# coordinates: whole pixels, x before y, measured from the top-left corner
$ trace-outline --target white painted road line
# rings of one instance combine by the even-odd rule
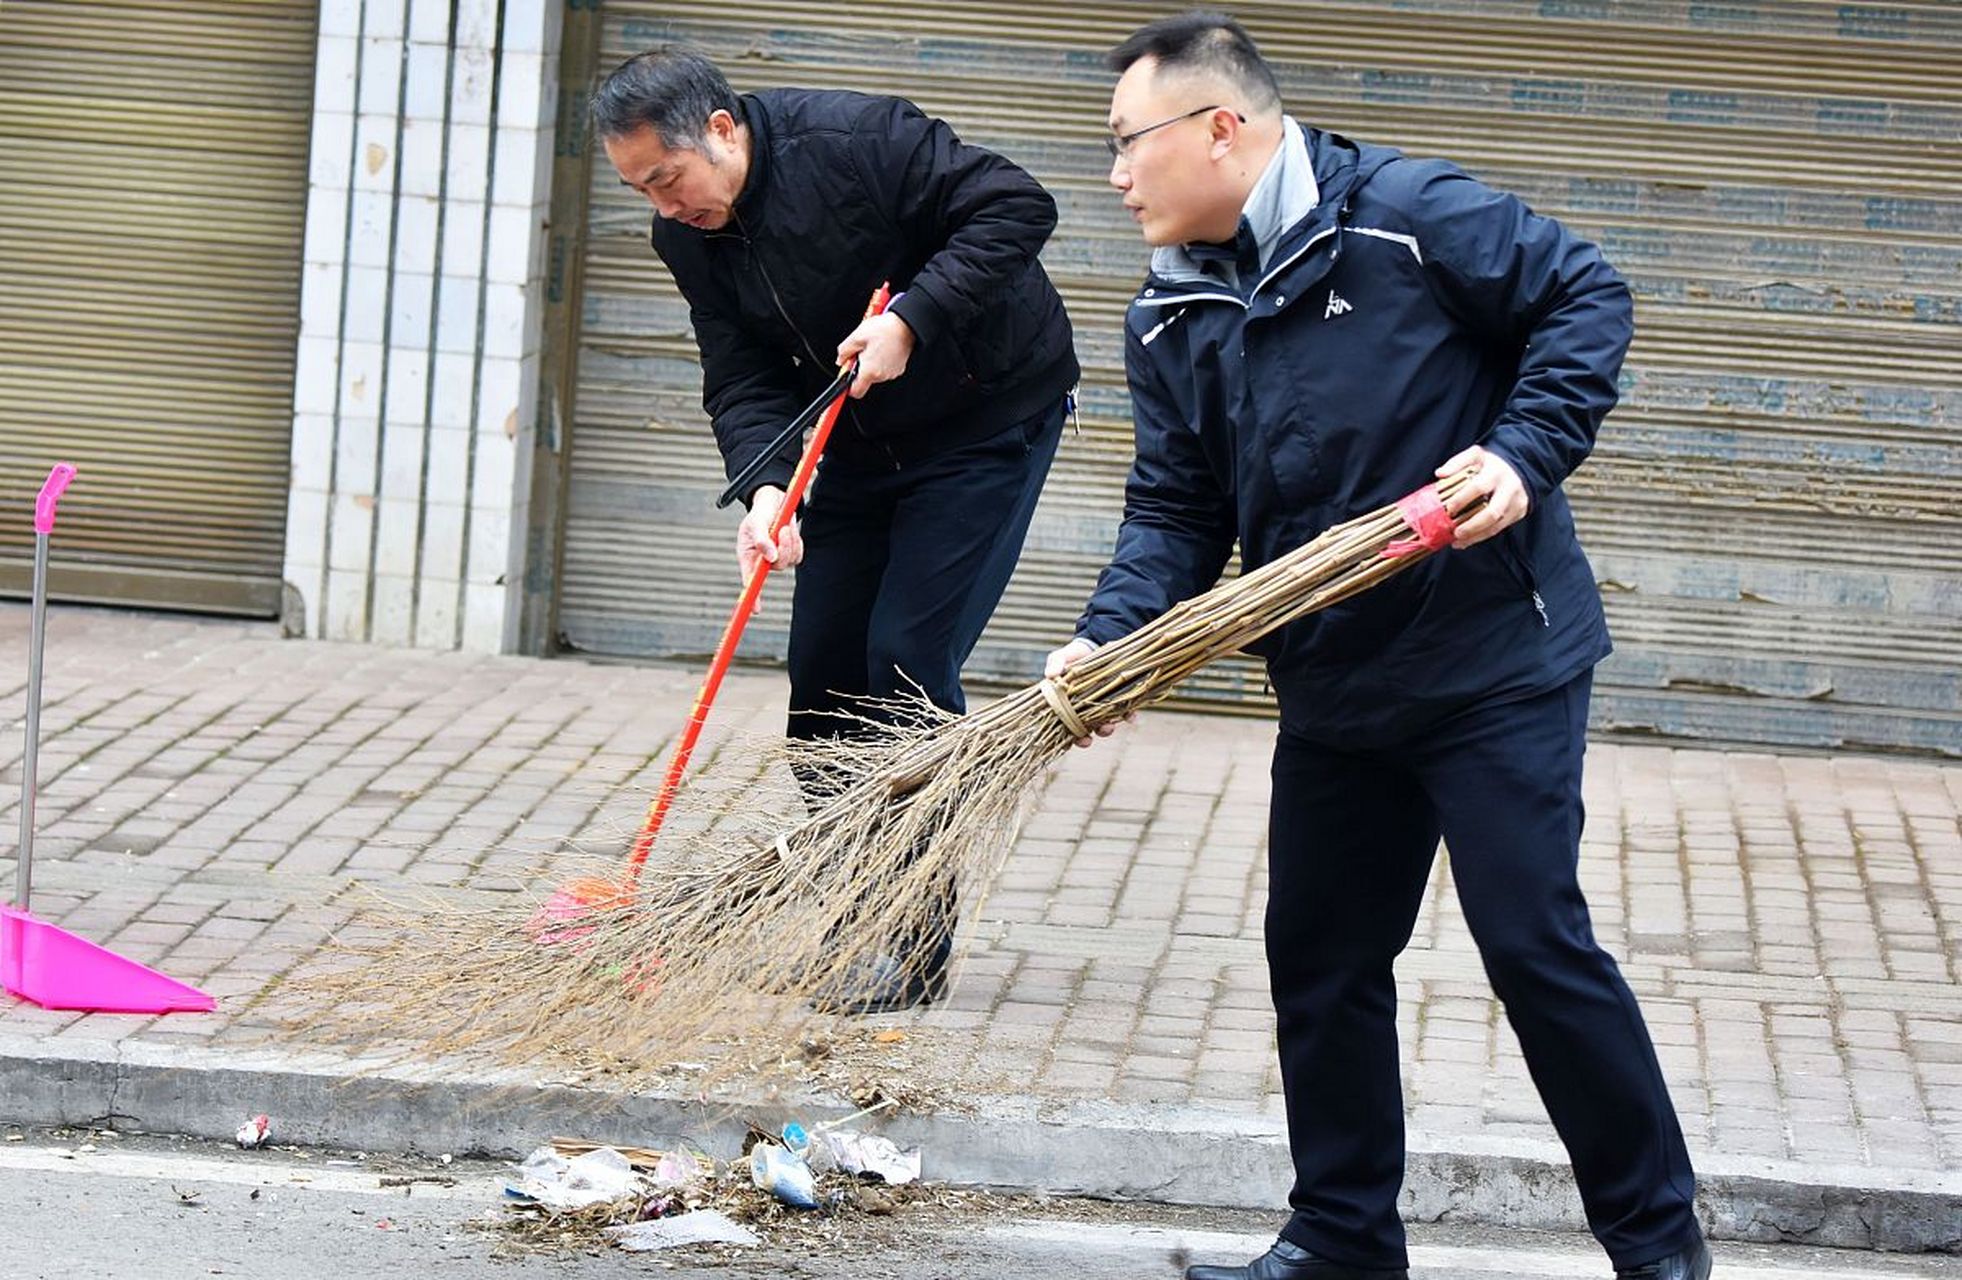
[[[412,1176],[406,1172],[327,1165],[317,1162],[260,1160],[118,1150],[102,1146],[87,1152],[65,1147],[35,1147],[10,1144],[0,1148],[0,1169],[34,1172],[158,1180],[169,1182],[273,1187],[401,1197],[403,1186],[381,1187],[382,1177]],[[410,1183],[411,1193],[417,1199],[473,1199],[489,1205],[502,1200],[503,1178],[481,1174],[458,1175],[445,1170],[430,1176],[456,1177],[455,1187],[429,1182]]]

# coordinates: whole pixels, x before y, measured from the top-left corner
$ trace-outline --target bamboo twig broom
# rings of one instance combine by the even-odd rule
[[[708,821],[670,835],[631,896],[608,902],[554,935],[529,930],[535,896],[495,909],[395,909],[339,935],[321,967],[288,985],[301,1004],[286,1026],[315,1044],[394,1045],[406,1056],[489,1053],[514,1064],[567,1059],[605,1062],[630,1077],[718,1035],[801,1031],[831,994],[859,980],[875,957],[948,928],[947,907],[956,886],[974,901],[997,869],[1044,771],[1086,734],[1166,698],[1185,677],[1286,624],[1368,589],[1450,543],[1452,523],[1443,507],[1472,477],[1469,469],[1324,533],[1297,550],[1175,606],[1134,633],[1096,649],[1063,672],[955,719],[926,706],[846,741],[799,744],[788,763],[844,780],[799,820],[775,818],[751,791],[689,785]]]

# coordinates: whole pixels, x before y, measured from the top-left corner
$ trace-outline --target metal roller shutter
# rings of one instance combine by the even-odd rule
[[[1601,242],[1637,290],[1639,331],[1621,407],[1571,488],[1620,647],[1597,681],[1596,723],[1610,729],[1787,745],[1859,745],[1962,753],[1962,360],[1962,11],[1949,4],[1848,5],[1804,0],[1736,6],[1620,0],[1429,0],[1397,4],[1339,3],[1235,5],[1278,66],[1290,110],[1311,122],[1418,154],[1444,154]],[[669,40],[702,46],[742,89],[789,83],[901,93],[1032,170],[1057,196],[1063,217],[1044,259],[1069,301],[1084,365],[1083,435],[1066,437],[1015,581],[968,671],[979,679],[1025,680],[1073,618],[1111,542],[1130,443],[1118,324],[1146,256],[1108,187],[1101,138],[1110,82],[1099,55],[1142,20],[1136,5],[1005,3],[963,5],[606,3],[599,14],[597,69]],[[709,510],[720,472],[703,416],[687,314],[645,242],[646,206],[616,186],[601,156],[589,182],[560,627],[568,645],[601,653],[692,656],[709,650],[734,591],[727,516]],[[1190,692],[1208,706],[1267,707],[1257,667],[1244,663],[1208,673]],[[746,653],[780,656],[786,618],[781,605],[753,626]]]
[[[65,506],[50,588],[69,598],[267,615],[279,608],[317,6],[309,0],[256,3],[75,3],[11,0],[0,6],[0,487],[8,515],[0,524],[0,591],[25,590],[33,533],[22,514],[53,460],[72,460],[82,473]]]

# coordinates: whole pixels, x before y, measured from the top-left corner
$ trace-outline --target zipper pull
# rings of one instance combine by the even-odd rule
[[[1538,591],[1534,589],[1531,593],[1531,601],[1537,612],[1543,627],[1550,627],[1550,621],[1546,607],[1542,597]]]

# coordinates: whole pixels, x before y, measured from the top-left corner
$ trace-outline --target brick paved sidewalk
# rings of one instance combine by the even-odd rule
[[[154,1020],[56,1014],[0,997],[0,1031],[40,1041],[244,1044],[253,1034],[249,997],[316,947],[361,881],[459,886],[506,874],[580,834],[625,843],[697,684],[694,670],[428,653],[279,639],[268,626],[65,608],[50,626],[35,911],[222,997],[220,1014]],[[1801,757],[1597,744],[1591,751],[1583,873],[1599,933],[1641,996],[1694,1151],[1843,1168],[1962,1173],[1962,766],[1883,757]],[[1280,1122],[1260,937],[1268,725],[1254,720],[1164,713],[1063,762],[990,898],[969,921],[975,945],[948,1004],[910,1020],[960,1051],[942,1055],[943,1087],[972,1095],[1204,1108]],[[1398,973],[1413,1146],[1554,1140],[1472,948],[1442,869]],[[13,844],[28,611],[0,604],[0,846]],[[737,674],[722,694],[711,737],[775,732],[783,695],[777,674]]]

